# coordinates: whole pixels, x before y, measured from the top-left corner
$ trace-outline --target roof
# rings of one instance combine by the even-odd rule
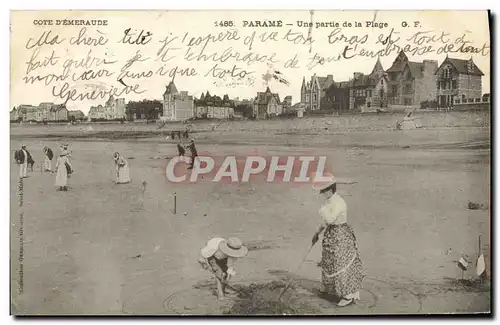
[[[394,61],[392,65],[387,71],[388,72],[400,72],[404,70],[407,61],[408,63],[409,61],[404,51],[400,51],[400,52]]]
[[[371,74],[374,74],[378,72],[384,72],[383,66],[382,65],[380,61],[380,57],[379,57],[376,62],[372,71]]]
[[[274,97],[277,101],[279,103],[280,103],[280,99],[278,94],[276,93],[272,93],[269,88],[268,86],[265,92],[258,92],[257,95],[256,100],[256,104],[261,105],[267,105],[272,98]]]
[[[53,105],[50,109],[50,111],[56,112],[67,108],[62,104],[59,105]]]
[[[409,68],[411,73],[412,77],[416,78],[420,78],[423,76],[424,64],[425,63],[414,62],[408,61]]]
[[[353,83],[353,80],[350,80],[348,81],[334,82],[333,86],[337,88],[347,88],[352,87]]]
[[[317,77],[318,79],[319,84],[321,88],[321,89],[325,89],[329,88],[334,81],[333,80],[333,76],[329,75],[331,76],[323,77]]]
[[[473,59],[468,60],[449,58],[447,57],[436,71],[437,74],[437,72],[445,63],[449,63],[453,65],[456,70],[461,74],[472,75],[481,76],[485,75],[483,73],[472,60]],[[468,66],[469,62],[471,62],[473,67],[472,71],[469,71]]]
[[[172,80],[166,87],[166,89],[164,93],[164,95],[168,95],[173,94],[179,93],[178,92],[177,88],[173,82]]]
[[[377,83],[377,79],[370,75],[360,74],[354,78],[351,82],[353,87],[373,86],[375,86]]]
[[[68,110],[68,114],[71,115],[80,116],[84,116],[84,113],[80,110]]]

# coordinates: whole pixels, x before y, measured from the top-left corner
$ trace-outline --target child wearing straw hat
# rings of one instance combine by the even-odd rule
[[[232,265],[236,260],[237,258],[241,258],[247,255],[248,251],[247,247],[244,246],[241,240],[235,237],[232,237],[226,240],[223,238],[213,238],[208,241],[205,247],[201,249],[200,256],[198,261],[203,268],[211,272],[215,277],[217,288],[217,295],[219,300],[223,300],[228,289],[232,290],[228,287],[227,283],[231,276],[235,275]]]

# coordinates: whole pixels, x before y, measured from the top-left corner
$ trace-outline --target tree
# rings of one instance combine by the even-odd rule
[[[129,101],[126,106],[126,114],[128,120],[133,120],[133,117],[138,115],[142,118],[143,114],[145,119],[157,119],[162,113],[162,108],[163,106],[161,101],[157,100],[150,100],[144,99],[141,101]]]
[[[240,104],[235,108],[235,112],[241,112],[244,117],[252,117],[253,115],[253,108],[251,105],[245,104]]]

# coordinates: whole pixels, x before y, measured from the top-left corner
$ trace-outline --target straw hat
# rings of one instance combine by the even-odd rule
[[[317,179],[315,175],[313,178],[313,184],[312,186],[313,190],[318,191],[325,191],[327,187],[328,188],[334,186],[332,185],[337,183],[337,181],[335,177],[332,173],[325,173],[325,175],[321,178]]]
[[[116,160],[119,158],[119,154],[120,153],[116,152],[113,154],[113,158]]]
[[[244,246],[243,245],[242,241],[238,238],[234,237],[230,237],[227,241],[225,240],[221,242],[220,241],[219,248],[222,252],[230,257],[238,258],[246,256],[248,253],[248,248]]]

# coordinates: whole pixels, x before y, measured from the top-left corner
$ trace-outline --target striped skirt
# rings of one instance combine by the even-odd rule
[[[359,290],[361,289],[364,276],[362,263],[360,258],[354,231],[347,223],[339,225],[329,225],[325,230],[322,245],[322,259],[319,265],[322,269],[322,291],[343,298],[349,298],[359,296]]]

